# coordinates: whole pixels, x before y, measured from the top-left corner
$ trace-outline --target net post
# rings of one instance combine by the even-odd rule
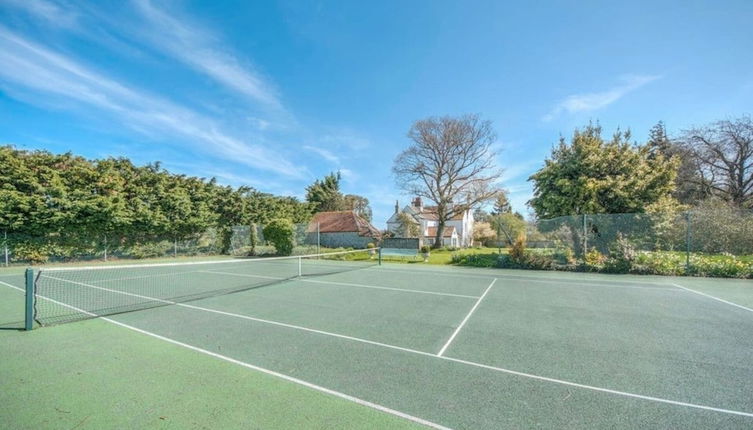
[[[382,247],[379,247],[378,250],[378,265],[381,266],[382,264]]]
[[[301,277],[302,275],[302,257],[299,256],[298,259],[298,277]]]
[[[24,329],[28,331],[33,329],[34,313],[34,272],[32,268],[27,268],[25,272],[25,322]]]

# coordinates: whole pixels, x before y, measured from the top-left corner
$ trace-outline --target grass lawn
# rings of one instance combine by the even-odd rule
[[[492,254],[497,255],[499,252],[499,248],[491,248],[484,247],[480,248],[471,248],[459,249],[454,251],[446,250],[432,250],[427,263],[424,263],[423,256],[419,254],[417,257],[407,257],[389,256],[383,255],[382,260],[390,262],[409,263],[436,264],[438,265],[451,264],[452,256],[455,255],[475,255]],[[502,254],[507,253],[507,248],[501,248]]]

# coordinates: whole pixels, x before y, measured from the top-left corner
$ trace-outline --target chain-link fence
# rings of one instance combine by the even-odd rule
[[[222,255],[247,256],[275,254],[276,250],[263,236],[264,225],[255,224],[251,226],[236,226],[229,230],[211,228],[201,233],[180,239],[165,237],[141,237],[114,233],[93,235],[64,235],[53,233],[42,235],[32,235],[4,232],[0,236],[0,244],[2,255],[1,265],[71,262],[76,261],[112,260]],[[321,252],[319,226],[315,223],[294,224],[295,240],[294,255],[311,254]]]
[[[608,254],[619,238],[627,240],[636,251],[675,251],[684,253],[727,254],[738,256],[753,255],[753,213],[724,207],[673,213],[597,214],[568,216],[536,221],[534,230],[529,233],[528,241],[549,243],[553,248],[569,248],[579,257],[588,251],[595,250],[603,254]]]

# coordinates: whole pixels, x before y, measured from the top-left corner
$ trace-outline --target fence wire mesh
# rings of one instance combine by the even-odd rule
[[[528,240],[545,244],[545,247],[558,248],[570,248],[577,256],[593,249],[607,255],[619,237],[627,240],[638,251],[676,251],[688,253],[727,254],[740,256],[753,254],[753,213],[720,208],[719,210],[700,210],[670,213],[593,214],[566,216],[536,221],[534,229],[529,230]]]
[[[3,232],[0,236],[1,257],[0,264],[6,265],[15,264],[51,263],[79,261],[138,259],[222,255],[245,256],[275,254],[275,249],[263,236],[264,225],[258,224],[231,227],[228,240],[224,237],[223,229],[210,228],[203,232],[180,238],[129,235],[112,232],[107,234],[75,235],[53,233],[34,235]],[[319,253],[322,248],[319,243],[318,225],[311,223],[294,224],[295,238],[294,255]],[[256,235],[251,234],[252,228]]]

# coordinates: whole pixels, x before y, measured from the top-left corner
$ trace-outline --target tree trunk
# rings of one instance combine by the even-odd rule
[[[434,249],[440,248],[442,245],[442,238],[445,227],[445,222],[440,219],[438,223],[437,230],[434,243],[433,246]]]

